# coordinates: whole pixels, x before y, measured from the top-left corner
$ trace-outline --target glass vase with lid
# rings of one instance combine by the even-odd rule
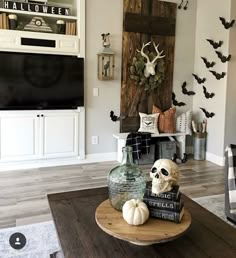
[[[146,184],[146,180],[145,175],[141,169],[141,168],[134,164],[132,154],[132,146],[126,146],[122,148],[123,156],[121,164],[111,170],[108,176],[108,187],[109,199],[111,204],[114,208],[118,210],[122,210],[123,205],[127,200],[134,199],[138,199],[142,200],[145,190]]]

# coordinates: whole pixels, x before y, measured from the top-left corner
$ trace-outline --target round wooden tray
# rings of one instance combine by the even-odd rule
[[[110,204],[109,200],[105,200],[96,208],[95,218],[98,225],[102,230],[116,238],[124,240],[132,243],[138,245],[148,245],[170,241],[175,239],[184,234],[184,233],[189,227],[191,223],[191,217],[190,213],[186,209],[185,211],[180,224],[169,221],[152,218],[149,218],[145,224],[137,226],[133,226],[126,223],[122,216],[122,212],[115,210]]]

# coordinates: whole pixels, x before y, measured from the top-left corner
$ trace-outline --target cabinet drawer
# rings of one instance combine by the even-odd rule
[[[77,39],[68,39],[70,40],[64,39],[59,39],[58,42],[58,48],[62,51],[68,52],[67,51],[69,50],[70,52],[74,52],[78,53],[79,49],[79,40]]]
[[[12,47],[16,47],[17,45],[17,38],[16,36],[12,36],[8,35],[4,37],[0,37],[0,46],[6,48]]]

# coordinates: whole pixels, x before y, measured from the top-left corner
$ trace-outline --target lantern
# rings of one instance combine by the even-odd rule
[[[99,53],[97,54],[98,58],[98,79],[101,80],[113,80],[114,78],[115,57],[115,54],[111,48],[110,49],[109,33],[105,34],[102,34],[103,40],[103,50]]]

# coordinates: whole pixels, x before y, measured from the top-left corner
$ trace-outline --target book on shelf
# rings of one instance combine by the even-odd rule
[[[178,199],[174,201],[173,200],[169,200],[156,197],[144,195],[143,200],[147,205],[148,207],[152,207],[167,210],[176,211],[180,211],[183,205],[183,202],[181,198],[181,194],[179,194],[178,197]]]
[[[76,22],[66,22],[66,29],[65,34],[68,35],[76,35]]]
[[[156,218],[171,221],[178,223],[180,223],[184,214],[184,206],[182,206],[181,210],[179,212],[164,210],[153,208],[149,208],[150,216]]]
[[[174,185],[171,191],[164,192],[159,194],[159,195],[152,193],[152,181],[150,181],[146,183],[146,187],[145,194],[147,196],[159,197],[158,198],[170,200],[177,200],[179,197],[180,193],[179,189],[179,185]]]
[[[9,21],[8,17],[6,13],[1,13],[0,16],[0,29],[9,29]]]
[[[1,13],[0,16],[0,29],[3,29],[3,18]]]

